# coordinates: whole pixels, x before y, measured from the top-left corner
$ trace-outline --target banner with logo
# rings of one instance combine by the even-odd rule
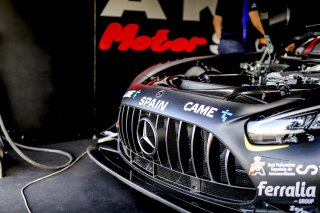
[[[104,130],[114,123],[117,118],[118,108],[123,95],[133,79],[142,71],[156,64],[198,55],[204,55],[213,54],[212,48],[215,48],[212,41],[213,31],[212,20],[216,5],[216,0],[177,0],[173,1],[165,0],[142,0],[138,1],[124,0],[97,0],[95,5],[96,11],[96,30],[95,34],[96,38],[96,65],[95,69],[96,93],[96,124],[98,130]]]

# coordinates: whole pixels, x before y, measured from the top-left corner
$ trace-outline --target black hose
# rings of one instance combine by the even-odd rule
[[[0,113],[0,123],[1,129],[5,137],[5,138],[11,146],[17,153],[19,156],[32,165],[43,169],[48,169],[52,170],[61,169],[67,166],[72,163],[73,159],[72,155],[67,152],[59,150],[46,148],[40,148],[29,146],[24,145],[14,142],[9,135],[5,126],[2,118]],[[36,162],[24,154],[18,147],[25,149],[36,151],[41,151],[59,154],[66,156],[69,160],[65,163],[61,165],[55,166],[50,166],[38,163],[39,162]]]

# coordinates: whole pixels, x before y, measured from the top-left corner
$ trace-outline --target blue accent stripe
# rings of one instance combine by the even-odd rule
[[[243,4],[243,8],[242,23],[242,35],[244,40],[246,40],[247,34],[247,22],[249,18],[248,4],[248,0],[244,0]]]

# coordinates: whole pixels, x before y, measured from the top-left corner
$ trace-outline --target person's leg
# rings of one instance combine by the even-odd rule
[[[234,40],[225,39],[221,39],[220,42],[218,49],[219,54],[226,54],[231,53],[244,52],[244,48],[241,42]]]

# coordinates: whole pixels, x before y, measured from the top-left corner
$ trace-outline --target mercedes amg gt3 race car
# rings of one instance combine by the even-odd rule
[[[146,70],[136,77],[124,95],[120,106],[117,125],[118,136],[117,140],[91,145],[87,151],[91,159],[108,172],[133,188],[167,205],[180,212],[219,212],[223,209],[227,211],[252,212],[319,212],[320,190],[320,80],[320,60],[317,56],[319,40],[316,35],[311,42],[299,49],[299,53],[292,56],[272,54],[267,49],[261,53],[250,53],[202,56],[183,59],[156,65]]]

